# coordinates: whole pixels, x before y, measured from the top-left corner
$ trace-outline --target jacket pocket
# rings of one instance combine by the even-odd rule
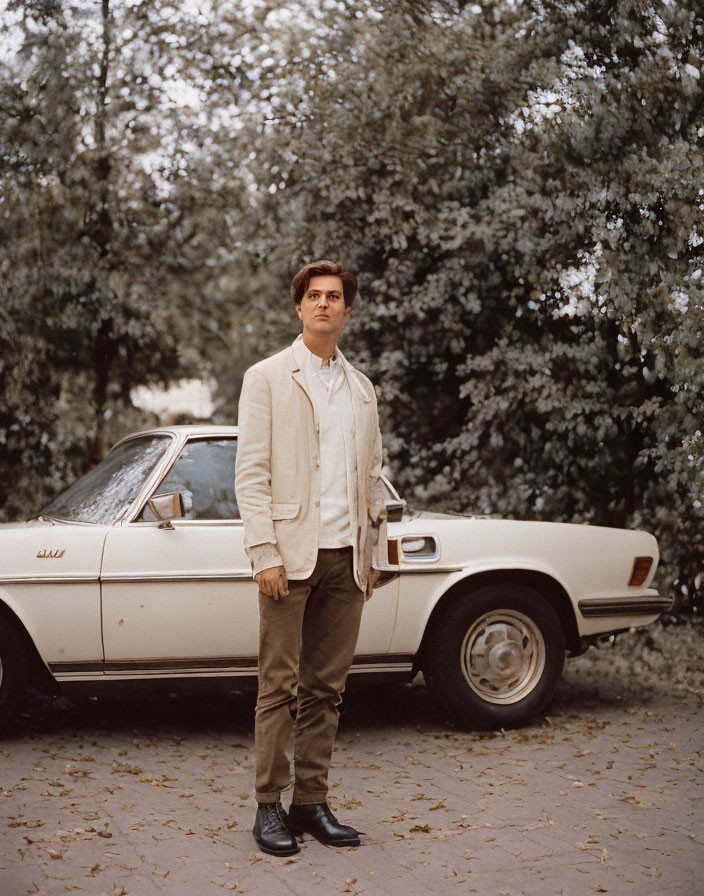
[[[276,503],[272,502],[271,507],[271,520],[282,520],[295,518],[298,514],[300,507],[300,502],[288,503]]]

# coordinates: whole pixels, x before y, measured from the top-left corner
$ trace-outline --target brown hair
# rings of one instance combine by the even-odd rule
[[[343,294],[346,307],[351,307],[357,292],[357,282],[354,275],[339,263],[327,260],[318,260],[305,265],[295,276],[291,284],[291,298],[295,305],[300,304],[312,277],[323,275],[339,276],[343,284]]]

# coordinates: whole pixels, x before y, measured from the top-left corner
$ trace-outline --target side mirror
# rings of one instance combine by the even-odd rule
[[[393,499],[385,500],[385,504],[387,512],[387,522],[397,522],[401,521],[406,502],[402,500],[398,501]]]
[[[183,496],[181,492],[166,494],[152,496],[147,502],[147,506],[154,516],[154,518],[163,521],[159,524],[159,528],[173,529],[171,522],[172,519],[181,518],[185,515],[185,510]]]

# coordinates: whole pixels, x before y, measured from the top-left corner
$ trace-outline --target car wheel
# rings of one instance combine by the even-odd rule
[[[470,729],[517,727],[526,723],[546,707],[553,695],[564,665],[565,651],[564,633],[556,611],[536,590],[517,584],[483,586],[453,604],[442,619],[432,638],[428,666],[429,682],[441,701],[459,724]]]
[[[4,617],[0,615],[0,729],[19,706],[25,695],[27,683],[27,666],[26,653],[14,627]]]

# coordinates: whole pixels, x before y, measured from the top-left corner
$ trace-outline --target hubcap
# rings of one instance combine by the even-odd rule
[[[545,644],[540,630],[532,619],[518,610],[492,610],[475,621],[464,638],[461,649],[461,664],[464,677],[474,692],[484,700],[497,704],[513,704],[526,697],[536,687],[545,666]]]

